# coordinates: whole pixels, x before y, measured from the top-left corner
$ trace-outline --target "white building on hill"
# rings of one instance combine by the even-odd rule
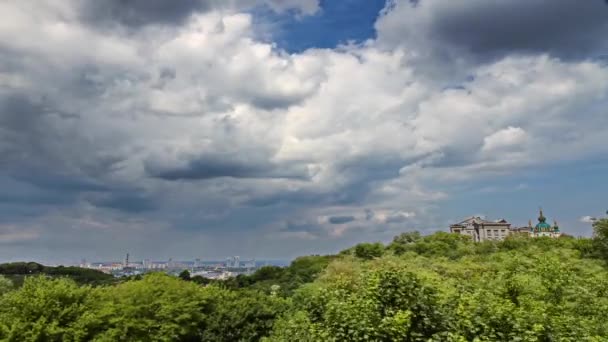
[[[473,241],[478,242],[492,240],[504,240],[509,234],[525,234],[531,237],[544,237],[557,238],[562,235],[556,221],[553,225],[548,224],[541,208],[537,224],[533,227],[531,220],[527,227],[512,228],[510,223],[503,219],[495,221],[486,220],[475,216],[468,218],[461,222],[450,225],[450,232],[453,233],[466,235],[471,237]]]
[[[473,241],[478,242],[489,240],[502,240],[511,233],[511,224],[503,219],[496,221],[492,221],[473,216],[461,222],[450,225],[450,232],[454,233],[467,235],[472,237]]]

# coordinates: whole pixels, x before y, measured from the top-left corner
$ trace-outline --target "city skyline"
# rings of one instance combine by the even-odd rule
[[[132,1],[0,1],[0,258],[2,262],[29,260],[54,264],[81,260],[107,260],[124,253],[158,259],[216,258],[233,254],[259,259],[290,260],[301,255],[334,253],[364,241],[387,242],[402,232],[433,233],[473,215],[506,220],[524,227],[542,205],[548,219],[556,219],[565,234],[591,237],[591,218],[605,216],[608,166],[608,39],[608,4],[603,0],[576,1],[566,0],[354,0]]]

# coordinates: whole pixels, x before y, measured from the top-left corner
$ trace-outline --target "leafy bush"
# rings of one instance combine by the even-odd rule
[[[8,292],[13,289],[13,282],[9,279],[5,277],[0,275],[0,296]]]
[[[354,255],[358,258],[368,260],[381,257],[384,253],[384,245],[380,243],[361,243],[356,245],[354,249]]]

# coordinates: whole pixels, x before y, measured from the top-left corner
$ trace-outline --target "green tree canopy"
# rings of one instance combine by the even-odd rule
[[[370,260],[374,258],[378,258],[382,256],[385,248],[383,244],[379,243],[361,243],[356,245],[354,249],[354,254],[356,257],[361,259]]]
[[[594,234],[593,241],[594,249],[599,257],[603,258],[604,260],[608,262],[608,219],[600,219],[593,223]]]

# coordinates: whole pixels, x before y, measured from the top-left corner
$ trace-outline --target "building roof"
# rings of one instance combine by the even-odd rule
[[[538,224],[534,227],[534,231],[536,232],[549,231],[559,231],[559,228],[555,222],[555,226],[551,226],[550,224],[546,222],[546,218],[543,214],[543,212],[541,208],[540,211],[538,219]]]
[[[452,226],[464,226],[472,224],[485,225],[510,225],[507,221],[503,219],[495,221],[491,221],[489,220],[483,219],[480,217],[472,216],[458,223],[451,225]]]

